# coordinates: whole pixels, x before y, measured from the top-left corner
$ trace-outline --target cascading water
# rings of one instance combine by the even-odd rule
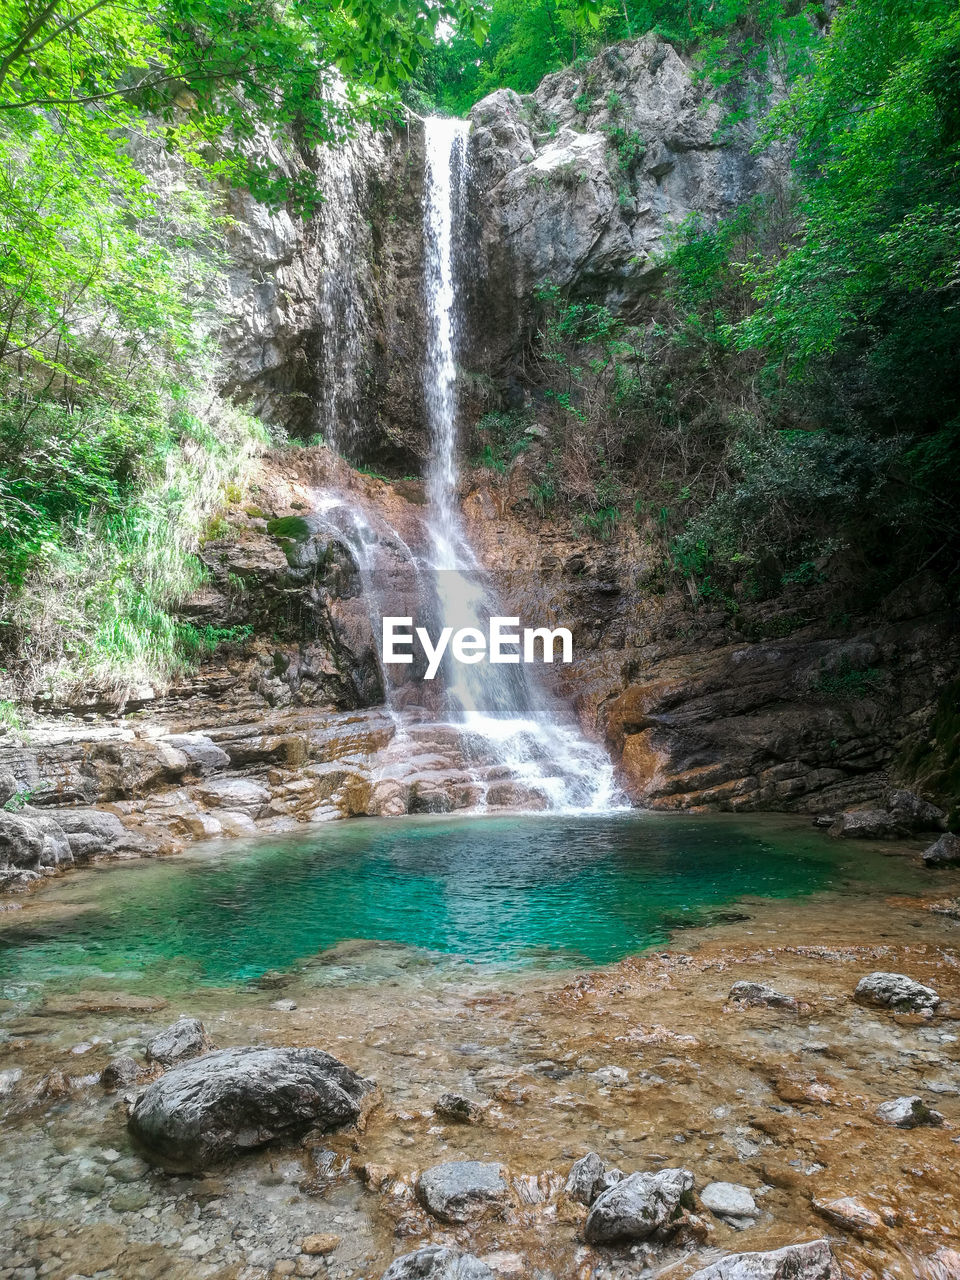
[[[347,548],[359,574],[362,598],[356,601],[379,648],[382,616],[413,616],[434,635],[440,627],[487,629],[490,617],[504,613],[467,537],[458,504],[456,369],[458,308],[456,283],[457,241],[462,230],[467,188],[467,125],[433,117],[425,121],[424,286],[428,327],[424,380],[431,453],[425,478],[427,502],[423,520],[399,504],[396,527],[388,510],[345,463],[330,461],[326,487],[314,493],[314,514],[320,529]],[[541,808],[567,812],[602,811],[617,807],[612,766],[603,751],[562,718],[562,710],[530,676],[524,664],[466,664],[448,660],[436,680],[423,680],[424,664],[384,664],[380,652],[387,717],[394,727],[390,740],[371,754],[365,766],[371,786],[368,812],[390,814],[458,809]],[[328,444],[341,456],[361,453],[358,373],[363,367],[368,336],[356,264],[365,260],[362,157],[349,145],[325,151],[322,158],[325,204],[320,220],[319,351],[323,389],[318,423]],[[347,606],[347,631],[359,623],[356,606]]]
[[[472,626],[485,633],[490,616],[502,612],[467,539],[457,504],[456,390],[457,297],[455,275],[455,244],[458,221],[466,204],[468,125],[460,121],[430,117],[425,120],[425,285],[428,325],[428,349],[425,367],[427,415],[433,448],[426,482],[429,502],[427,522],[432,554],[431,566],[441,624],[455,629]],[[574,725],[562,723],[544,692],[532,684],[524,665],[492,664],[486,661],[473,665],[450,663],[445,671],[448,716],[463,726],[467,756],[492,757],[555,808],[603,810],[612,807],[615,794],[612,765],[601,749],[584,738]]]

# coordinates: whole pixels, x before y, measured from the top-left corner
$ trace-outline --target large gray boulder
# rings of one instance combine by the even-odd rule
[[[692,1275],[688,1280],[842,1280],[841,1270],[833,1256],[829,1242],[823,1239],[791,1246],[772,1251],[743,1253],[726,1257]]]
[[[599,1195],[594,1202],[586,1221],[584,1235],[587,1242],[593,1244],[612,1244],[628,1241],[642,1241],[655,1234],[661,1237],[669,1235],[694,1186],[694,1176],[689,1170],[672,1168],[653,1173],[633,1173]]]
[[[159,1033],[149,1041],[146,1047],[146,1059],[167,1067],[177,1062],[196,1057],[209,1051],[212,1047],[201,1021],[193,1017],[182,1016],[176,1022]]]
[[[211,807],[238,810],[255,818],[271,799],[271,793],[265,786],[249,778],[231,776],[210,778],[197,787],[197,794],[200,800]]]
[[[901,828],[911,833],[944,830],[946,815],[942,809],[912,792],[905,790],[894,790],[886,797],[886,807],[891,816]]]
[[[71,863],[74,859],[67,835],[54,817],[29,808],[16,814],[0,811],[0,866],[17,870],[47,868]]]
[[[728,212],[769,183],[777,167],[776,148],[752,155],[749,125],[728,141],[717,142],[722,108],[706,100],[688,65],[673,47],[651,34],[606,49],[588,64],[547,75],[530,97],[507,89],[498,90],[473,106],[470,152],[473,177],[483,192],[484,238],[493,280],[521,301],[547,283],[590,294],[617,312],[628,315],[662,274],[663,246],[669,231],[695,210],[711,220]]]
[[[72,847],[67,834],[55,818],[47,814],[31,811],[30,818],[40,833],[43,843],[41,855],[41,864],[46,867],[57,867],[73,863],[75,859]]]
[[[34,822],[22,815],[0,811],[0,865],[20,869],[33,869],[40,866],[44,845],[43,835]]]
[[[396,1259],[383,1274],[382,1280],[494,1280],[493,1273],[487,1265],[471,1254],[466,1254],[445,1246],[429,1246]]]
[[[65,833],[74,858],[81,861],[111,852],[129,841],[131,837],[121,820],[115,814],[95,809],[56,809],[52,815]]]
[[[902,974],[878,971],[861,978],[855,990],[854,997],[859,1002],[889,1008],[899,1012],[912,1012],[931,1013],[940,1005],[940,998],[936,991]]]
[[[425,1170],[418,1179],[416,1189],[417,1197],[424,1208],[439,1220],[448,1223],[462,1223],[486,1216],[501,1216],[512,1202],[512,1195],[505,1168],[498,1163],[474,1161],[446,1162]]]
[[[282,1138],[295,1138],[310,1129],[330,1130],[358,1121],[374,1085],[329,1054],[314,1048],[233,1048],[211,1053],[174,1067],[138,1095],[129,1117],[129,1131],[142,1150],[155,1162],[195,1169]]]
[[[923,852],[922,857],[925,864],[929,867],[949,866],[960,865],[960,837],[950,832],[943,834]]]

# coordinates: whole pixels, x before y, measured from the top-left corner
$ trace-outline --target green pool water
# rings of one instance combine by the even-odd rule
[[[678,928],[715,919],[745,897],[787,898],[840,887],[850,875],[851,851],[804,825],[756,817],[627,814],[592,817],[520,816],[348,821],[319,827],[307,835],[221,844],[175,859],[98,867],[58,880],[43,891],[39,910],[31,906],[21,923],[12,913],[0,928],[0,994],[14,996],[38,985],[66,988],[108,984],[160,991],[194,985],[242,985],[271,970],[288,970],[352,939],[398,944],[426,963],[450,962],[509,967],[602,964],[663,942]],[[857,853],[859,879],[876,879],[876,865],[865,866],[862,848]]]

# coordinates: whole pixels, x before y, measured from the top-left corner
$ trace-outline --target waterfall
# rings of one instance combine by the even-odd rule
[[[428,339],[424,389],[432,451],[427,475],[427,522],[432,558],[430,565],[440,623],[454,628],[473,627],[485,633],[490,615],[502,614],[494,592],[469,543],[459,511],[456,394],[457,296],[455,272],[457,231],[466,204],[468,124],[461,121],[430,117],[425,120],[425,192],[424,197],[425,281]],[[530,679],[526,665],[492,664],[486,660],[474,665],[450,662],[444,670],[448,719],[463,726],[467,754],[496,761],[556,809],[606,809],[612,805],[615,792],[612,765],[600,747],[587,741],[573,723],[564,723],[551,699]]]

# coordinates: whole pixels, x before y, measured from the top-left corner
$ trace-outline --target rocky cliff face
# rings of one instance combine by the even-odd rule
[[[657,570],[663,554],[637,528],[623,528],[607,543],[575,534],[568,525],[539,519],[527,499],[529,453],[519,457],[507,477],[478,472],[464,492],[464,507],[472,539],[497,578],[506,611],[567,624],[574,630],[574,664],[542,669],[557,694],[577,707],[585,731],[604,740],[619,766],[622,785],[635,803],[664,810],[707,807],[744,811],[773,809],[824,814],[881,797],[894,782],[912,780],[907,763],[908,750],[926,744],[942,693],[960,668],[960,644],[955,616],[945,607],[936,583],[922,577],[897,590],[870,617],[826,616],[826,610],[802,588],[729,616],[720,608],[694,603],[681,588],[666,584]],[[952,799],[945,791],[935,797],[949,807]]]
[[[475,307],[497,318],[497,334],[480,318],[473,327],[488,358],[503,354],[505,340],[517,336],[536,290],[551,285],[609,307],[615,314],[635,318],[641,315],[662,274],[661,259],[670,231],[693,213],[710,220],[727,214],[758,191],[773,189],[784,181],[785,157],[779,153],[751,154],[752,135],[746,126],[720,137],[722,118],[682,58],[672,47],[652,35],[611,47],[584,67],[548,75],[531,96],[500,89],[473,108],[471,152],[486,280],[475,293]]]

